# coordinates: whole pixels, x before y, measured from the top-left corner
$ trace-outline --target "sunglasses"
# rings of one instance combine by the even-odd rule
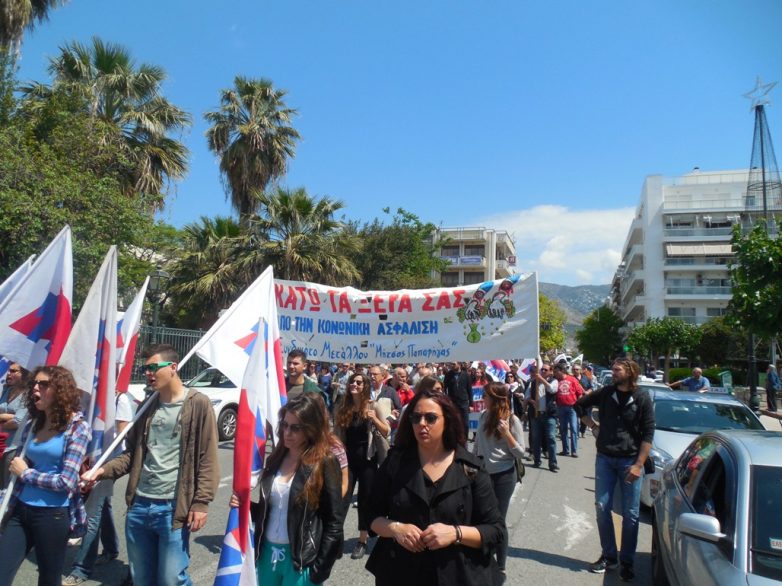
[[[280,427],[283,432],[290,430],[291,433],[298,433],[302,431],[303,427],[301,424],[290,424],[284,420],[280,422]]]
[[[51,384],[49,380],[35,380],[33,384],[33,389],[37,386],[43,391],[47,390],[50,386],[50,384]]]
[[[429,412],[427,413],[423,413],[413,412],[410,416],[411,424],[417,425],[421,424],[421,420],[423,419],[427,425],[432,425],[436,423],[440,416],[434,413]]]
[[[19,369],[10,369],[9,368],[8,373],[13,374],[17,374],[21,372],[21,370]]]
[[[363,386],[364,385],[364,381],[360,380],[356,380],[351,383],[351,385],[359,385]]]
[[[169,361],[169,362],[150,363],[143,366],[143,372],[148,372],[155,373],[161,368],[172,365],[174,363]]]

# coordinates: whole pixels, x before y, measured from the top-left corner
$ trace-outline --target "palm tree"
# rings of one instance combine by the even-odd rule
[[[60,54],[50,60],[49,71],[54,79],[52,86],[39,83],[30,84],[22,88],[29,111],[35,111],[36,104],[43,104],[58,92],[78,98],[88,116],[104,122],[97,129],[107,128],[112,131],[102,136],[103,141],[118,140],[132,162],[133,176],[128,178],[128,189],[145,196],[154,196],[160,193],[167,182],[183,177],[187,170],[188,151],[184,144],[169,135],[185,129],[191,122],[191,115],[170,103],[161,93],[161,86],[167,75],[161,67],[147,64],[136,65],[127,49],[119,45],[104,42],[95,36],[89,46],[74,41],[60,48]]]
[[[269,194],[255,194],[259,214],[249,217],[248,234],[243,245],[247,251],[242,262],[254,272],[258,272],[268,264],[272,264],[276,274],[285,279],[304,280],[333,285],[344,285],[358,279],[360,275],[352,259],[360,248],[360,242],[353,233],[348,232],[344,223],[334,218],[335,213],[344,207],[343,202],[326,197],[316,199],[308,195],[304,188],[292,190],[280,188]]]
[[[1,0],[0,5],[0,47],[10,50],[17,53],[25,30],[30,30],[34,28],[35,24],[47,20],[50,11],[64,4],[66,0]]]
[[[249,284],[252,280],[250,276],[240,270],[239,255],[242,254],[239,224],[231,218],[221,217],[210,218],[202,216],[199,222],[188,224],[184,229],[184,245],[178,257],[167,268],[173,276],[169,291],[176,305],[186,311],[189,318],[195,320],[189,326],[201,326],[210,325],[221,309],[228,307]]]
[[[284,175],[288,159],[294,157],[296,141],[300,139],[300,134],[289,124],[298,111],[287,107],[284,101],[286,91],[274,89],[271,81],[264,79],[252,79],[237,75],[232,89],[222,90],[220,110],[205,113],[205,119],[212,125],[206,133],[209,147],[220,159],[220,169],[230,197],[231,202],[242,218],[258,209],[259,202],[252,194],[264,191],[272,181]]]

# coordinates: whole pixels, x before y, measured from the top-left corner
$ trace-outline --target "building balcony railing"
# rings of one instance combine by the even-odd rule
[[[671,257],[664,260],[664,264],[667,266],[681,266],[704,265],[727,266],[730,260],[729,258],[721,257]]]
[[[666,286],[666,295],[693,295],[697,296],[716,295],[732,295],[732,288],[729,286]]]
[[[695,316],[682,316],[670,315],[667,317],[678,319],[690,324],[701,325],[715,318],[708,316],[697,315]]]
[[[664,237],[707,237],[711,236],[718,237],[732,236],[732,227],[723,227],[713,228],[699,227],[697,228],[664,228]]]

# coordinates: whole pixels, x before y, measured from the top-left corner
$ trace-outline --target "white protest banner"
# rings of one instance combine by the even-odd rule
[[[532,273],[463,287],[390,291],[361,291],[350,287],[340,288],[304,282],[275,280],[275,290],[284,355],[294,348],[301,348],[313,360],[327,362],[381,363],[386,362],[435,362],[487,360],[511,356],[536,356],[539,352],[538,274]]]

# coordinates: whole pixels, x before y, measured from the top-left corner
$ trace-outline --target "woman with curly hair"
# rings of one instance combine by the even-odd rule
[[[19,567],[31,549],[36,548],[39,573],[38,586],[59,586],[69,537],[83,534],[86,524],[86,515],[79,490],[79,471],[91,437],[90,428],[79,409],[81,394],[70,371],[60,366],[38,367],[33,373],[26,399],[28,422],[23,428],[20,445],[27,446],[26,458],[16,457],[11,461],[10,472],[18,478],[10,503],[9,512],[0,541],[0,586],[10,586]]]
[[[369,378],[362,374],[356,373],[348,379],[348,392],[335,414],[334,429],[337,436],[346,448],[348,459],[349,482],[344,505],[345,515],[352,499],[356,483],[358,483],[358,519],[359,539],[351,555],[351,559],[361,559],[366,552],[370,519],[368,515],[369,497],[377,470],[383,455],[382,446],[377,445],[390,435],[390,424],[386,421],[391,411],[388,398],[373,402],[369,399],[371,391]]]
[[[509,404],[509,391],[505,384],[494,382],[484,386],[484,399],[485,409],[480,416],[474,450],[475,455],[483,458],[486,470],[489,474],[492,486],[502,518],[506,517],[511,497],[514,491],[517,481],[515,470],[515,458],[523,458],[525,454],[522,423],[511,411]],[[507,542],[501,542],[497,548],[497,559],[500,570],[504,575],[507,555]]]
[[[322,583],[329,577],[332,567],[340,552],[342,543],[341,497],[339,464],[330,447],[328,419],[321,398],[314,394],[305,393],[289,401],[279,412],[278,436],[280,440],[267,461],[260,482],[260,501],[250,505],[255,526],[255,549],[258,583],[285,586],[302,586]],[[238,498],[233,496],[230,503],[233,508],[239,506]]]

